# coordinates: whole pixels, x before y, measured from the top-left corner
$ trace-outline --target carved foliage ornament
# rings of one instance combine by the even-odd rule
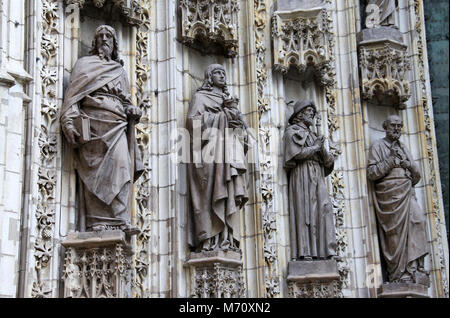
[[[314,9],[314,10],[287,12],[275,12],[272,21],[272,30],[274,45],[274,69],[286,74],[291,66],[296,68],[302,76],[309,66],[313,68],[316,81],[323,86],[333,86],[334,69],[332,61],[331,53],[333,49],[333,34],[331,25],[332,21],[326,9]]]
[[[88,248],[77,248],[71,247],[66,250],[66,254],[64,268],[65,292],[65,298],[121,298],[129,296],[127,285],[130,283],[131,267],[128,256],[125,251],[122,244],[117,244],[110,247]]]
[[[142,12],[142,7],[139,0],[92,0],[93,4],[98,8],[102,8],[107,2],[112,2],[116,6],[120,8],[121,12],[124,17],[126,22],[131,25],[140,25],[142,22],[141,18]],[[66,0],[67,5],[75,4],[82,8],[88,0]]]
[[[360,47],[360,63],[362,79],[362,95],[364,100],[373,101],[377,104],[391,105],[403,110],[406,106],[406,102],[410,97],[410,87],[407,78],[407,73],[410,69],[410,64],[406,52],[406,47],[401,45],[393,44],[390,40],[377,45],[363,46]]]
[[[149,84],[150,64],[149,59],[150,40],[149,40],[151,0],[141,0],[142,11],[139,18],[142,22],[137,31],[136,38],[136,82],[137,94],[136,92],[137,105],[142,112],[142,116],[140,122],[136,127],[136,133],[138,145],[143,156],[143,161],[145,169],[141,177],[135,185],[136,215],[136,225],[140,231],[136,240],[135,265],[134,294],[137,298],[149,297],[149,278],[150,254],[151,224],[150,187],[151,181],[150,148],[150,137],[151,131],[150,122],[151,100]]]
[[[439,256],[438,265],[440,270],[436,273],[440,273],[442,284],[442,294],[444,298],[449,298],[449,282],[446,269],[449,266],[446,263],[445,252],[443,246],[444,235],[442,233],[441,222],[442,210],[442,206],[439,199],[440,195],[440,191],[437,180],[439,177],[439,169],[436,169],[436,164],[435,143],[436,145],[433,120],[431,115],[433,111],[431,107],[427,96],[426,73],[426,67],[425,63],[426,59],[425,53],[426,47],[423,14],[423,1],[414,0],[415,29],[418,35],[416,38],[415,48],[417,52],[416,62],[419,69],[419,91],[421,94],[421,103],[423,108],[425,125],[426,130],[425,133],[427,144],[427,153],[429,177],[426,183],[432,185],[432,205],[429,209],[432,211],[431,215],[434,219],[434,224],[436,236],[436,251]]]
[[[269,100],[266,95],[266,91],[268,83],[268,78],[266,61],[267,41],[265,34],[266,29],[269,24],[269,19],[266,2],[265,0],[254,0],[254,21],[256,57],[257,100],[259,118],[260,127],[259,125],[260,156],[261,160],[260,165],[261,176],[260,185],[262,200],[261,210],[263,226],[263,240],[264,245],[263,249],[265,264],[265,285],[266,297],[271,298],[277,297],[280,293],[279,282],[278,258],[276,234],[277,230],[276,213],[273,206],[274,196],[278,195],[273,188],[273,183],[274,166],[270,151],[272,142],[271,129],[262,119],[263,117],[270,116],[270,105]]]
[[[40,130],[38,138],[38,142],[40,153],[37,181],[37,203],[34,213],[36,225],[36,238],[34,242],[34,269],[37,274],[32,286],[31,297],[36,298],[45,298],[53,296],[51,286],[45,282],[50,274],[51,259],[53,255],[53,240],[54,232],[57,177],[56,175],[57,133],[55,124],[57,116],[58,101],[57,90],[58,69],[57,65],[59,28],[60,24],[58,0],[44,0],[42,3],[40,43],[40,49],[41,61],[39,75],[41,84],[40,117]]]
[[[181,41],[185,44],[193,47],[201,51],[206,54],[213,54],[223,52],[226,57],[233,57],[237,56],[238,36],[237,30],[238,26],[238,17],[239,5],[237,0],[180,0],[179,4],[181,11]],[[197,44],[198,40],[201,44]]]
[[[245,286],[242,274],[242,266],[234,268],[229,267],[216,263],[212,266],[196,268],[194,276],[196,284],[194,290],[193,298],[240,298],[245,297]]]
[[[303,284],[294,282],[290,282],[288,286],[289,294],[292,298],[338,298],[342,297],[341,292],[341,288],[338,282],[334,281],[333,282],[323,283],[324,282],[318,283],[313,283]]]

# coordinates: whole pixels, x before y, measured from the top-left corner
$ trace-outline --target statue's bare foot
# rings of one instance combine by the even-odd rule
[[[224,240],[220,245],[220,249],[225,251],[229,249],[231,246],[231,244],[229,240]]]
[[[92,227],[92,230],[97,232],[101,231],[105,231],[106,230],[106,226],[104,225],[96,225]]]
[[[210,247],[210,239],[207,239],[202,242],[202,246],[201,250],[204,251],[208,251]]]

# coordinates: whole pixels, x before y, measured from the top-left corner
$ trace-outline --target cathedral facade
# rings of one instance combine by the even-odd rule
[[[0,0],[0,297],[64,298],[126,297],[141,298],[181,297],[348,298],[415,297],[448,298],[449,270],[448,242],[439,165],[449,165],[439,160],[427,48],[424,1],[293,0]],[[196,161],[190,119],[205,112],[222,113],[222,105],[231,105],[224,122],[240,122],[247,132],[242,153],[246,165],[233,164],[219,173],[216,163],[213,177],[207,174]],[[97,163],[97,146],[80,150],[100,134],[85,100],[94,94],[137,110],[117,115],[140,117],[136,124],[123,120],[123,133],[125,169],[133,169],[116,177],[120,160],[105,149],[102,160],[110,155],[101,179],[95,171],[96,191],[83,173]],[[90,226],[93,204],[87,197],[94,193],[117,210],[122,202],[131,222],[125,226]],[[89,124],[82,120],[77,133],[88,140],[73,147],[65,114],[74,105],[85,108]],[[398,148],[387,146],[399,162],[386,160],[387,169],[376,165],[385,161],[382,145],[378,153],[378,142],[400,127]],[[102,50],[93,51],[104,31],[114,37],[117,56],[104,62]],[[209,205],[208,179],[235,181],[226,185],[226,194]],[[120,181],[130,186],[130,201],[107,197]],[[326,252],[311,252],[298,237],[307,226],[310,246],[329,246]],[[318,159],[300,159],[301,147],[317,145]],[[302,115],[307,108],[314,110],[314,123],[302,127]],[[291,128],[293,132],[294,161],[287,160]],[[220,216],[220,199],[232,192],[236,199],[226,203]],[[226,78],[226,89],[219,85],[218,72]],[[96,62],[79,67],[88,55]],[[224,91],[213,98],[216,85]],[[202,206],[197,216],[196,203],[206,201]],[[299,221],[306,212],[310,221]],[[210,225],[201,225],[214,214]],[[317,216],[317,234],[312,219]],[[111,75],[112,85],[104,79]]]

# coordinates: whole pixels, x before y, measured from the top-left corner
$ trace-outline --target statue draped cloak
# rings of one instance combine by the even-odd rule
[[[88,119],[90,140],[82,143],[74,150],[74,164],[81,182],[81,204],[85,210],[87,228],[98,224],[111,225],[121,225],[130,221],[129,209],[130,205],[130,183],[132,179],[130,148],[134,148],[134,165],[133,182],[139,178],[144,168],[136,141],[133,147],[129,147],[127,139],[127,119],[126,108],[133,107],[127,75],[122,65],[112,60],[107,61],[94,55],[80,58],[76,63],[73,69],[61,112],[61,123],[64,131],[66,125],[73,124],[81,136],[82,132],[76,122],[81,118]]]
[[[232,143],[230,135],[225,133],[225,129],[229,127],[228,120],[223,108],[223,94],[218,94],[205,90],[196,92],[190,104],[187,117],[186,125],[191,137],[191,163],[187,164],[188,179],[191,207],[188,219],[189,234],[188,241],[191,246],[196,247],[202,242],[224,231],[225,221],[237,242],[240,236],[240,217],[238,213],[248,200],[247,183],[247,166],[244,160],[231,161],[230,155],[237,149],[227,149]],[[195,142],[194,138],[202,138],[199,149],[194,149]],[[205,153],[211,154],[214,160],[205,159]],[[238,150],[237,157],[243,158],[244,154]],[[216,134],[210,128],[214,129],[220,134]],[[201,129],[194,128],[200,125]]]
[[[291,248],[291,258],[295,260],[305,257],[328,258],[336,254],[336,244],[334,218],[332,206],[325,181],[325,177],[333,171],[334,159],[330,154],[325,157],[318,153],[313,154],[311,148],[318,137],[302,123],[289,125],[286,129],[284,138],[285,144],[285,156],[284,167],[288,170],[290,236]]]
[[[425,214],[420,208],[415,198],[413,186],[419,182],[421,178],[418,167],[411,155],[403,143],[399,143],[400,148],[411,164],[411,168],[407,170],[400,167],[395,167],[391,171],[386,160],[391,154],[391,143],[384,138],[376,141],[371,147],[369,155],[368,176],[374,183],[373,200],[377,217],[381,247],[387,266],[390,281],[398,280],[407,269],[409,263],[428,254],[427,246]]]

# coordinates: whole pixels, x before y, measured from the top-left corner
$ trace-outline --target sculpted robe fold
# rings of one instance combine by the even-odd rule
[[[391,155],[391,143],[384,138],[375,142],[370,149],[369,157],[368,176],[374,183],[374,192],[373,199],[379,226],[379,233],[382,250],[387,265],[390,281],[398,280],[407,270],[408,264],[428,254],[426,232],[426,222],[425,215],[419,206],[415,198],[413,186],[419,182],[421,177],[418,168],[411,155],[403,143],[399,143],[400,155],[405,156],[411,164],[411,168],[407,169],[397,166],[391,169],[386,159]]]
[[[228,138],[234,138],[225,133],[229,126],[227,116],[223,108],[223,94],[216,94],[206,90],[199,90],[194,96],[189,107],[186,124],[191,136],[191,162],[188,166],[188,179],[190,190],[192,212],[188,219],[193,229],[193,236],[189,237],[190,246],[198,246],[199,243],[224,231],[225,221],[233,233],[234,240],[240,237],[240,218],[238,213],[248,200],[247,185],[247,167],[245,162],[239,161],[233,163],[230,156],[236,149],[226,149],[234,143]],[[199,148],[194,149],[197,141]],[[198,138],[203,138],[200,143]],[[195,129],[201,125],[201,129]],[[238,158],[243,156],[238,154]]]
[[[97,225],[121,225],[129,222],[130,190],[130,182],[137,180],[142,173],[144,168],[138,148],[134,139],[134,147],[129,147],[127,139],[127,120],[126,109],[132,106],[129,84],[126,73],[122,65],[114,61],[105,61],[96,55],[80,58],[75,64],[66,93],[61,115],[61,122],[63,130],[69,125],[74,125],[80,135],[83,135],[83,129],[87,129],[89,135],[87,140],[82,140],[74,152],[74,163],[83,188],[80,194],[85,205],[86,223],[87,228]],[[134,165],[131,164],[130,148],[134,148]],[[134,172],[132,176],[132,166],[134,166]]]
[[[289,204],[291,247],[291,259],[298,259],[304,257],[327,258],[336,254],[336,244],[334,218],[332,206],[325,181],[325,177],[332,172],[334,165],[334,158],[329,155],[325,157],[313,152],[311,148],[318,137],[303,124],[292,124],[285,129],[285,158],[284,167],[288,170],[289,186]]]

